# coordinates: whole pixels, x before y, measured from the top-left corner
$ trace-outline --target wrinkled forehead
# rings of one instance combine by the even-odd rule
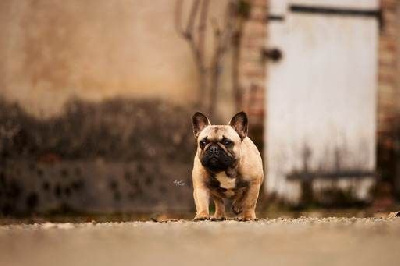
[[[230,126],[226,125],[211,125],[209,126],[208,126],[202,130],[199,136],[199,140],[206,138],[211,141],[216,140],[220,140],[224,137],[230,139],[234,141],[239,140],[240,138],[236,131]]]

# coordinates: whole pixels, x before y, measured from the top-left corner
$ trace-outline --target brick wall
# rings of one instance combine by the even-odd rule
[[[266,68],[266,64],[262,61],[261,52],[265,46],[266,38],[266,26],[265,19],[267,14],[268,0],[248,0],[251,6],[251,10],[249,18],[244,24],[243,29],[240,56],[239,77],[242,94],[242,109],[249,115],[250,125],[249,134],[260,150],[263,155],[264,143],[264,124],[265,108],[264,99],[266,88]]]
[[[264,97],[266,72],[265,65],[261,59],[261,49],[265,46],[266,34],[266,27],[265,20],[267,12],[267,0],[249,0],[251,7],[251,11],[249,19],[245,23],[242,38],[240,70],[240,77],[243,96],[242,100],[243,108],[249,115],[253,126],[259,127],[263,127],[264,109]]]
[[[379,38],[379,69],[378,108],[378,134],[382,135],[392,131],[395,121],[396,114],[398,110],[396,98],[397,100],[400,95],[400,91],[398,85],[398,72],[399,74],[397,51],[398,40],[400,37],[400,32],[398,26],[399,21],[397,10],[399,6],[399,1],[395,0],[381,0],[381,3],[383,12],[382,29]]]
[[[396,172],[400,172],[396,167],[396,158],[399,152],[398,148],[399,136],[398,132],[400,114],[399,109],[400,103],[400,84],[399,80],[400,66],[400,47],[399,43],[400,37],[400,1],[396,0],[381,0],[381,5],[383,13],[382,22],[382,26],[379,38],[378,91],[378,127],[377,131],[378,143],[378,170],[383,181],[395,186],[396,180]]]

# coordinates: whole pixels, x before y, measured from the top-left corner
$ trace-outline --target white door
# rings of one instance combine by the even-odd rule
[[[327,186],[356,186],[356,197],[364,199],[368,196],[368,189],[373,183],[373,174],[375,166],[376,93],[377,89],[377,52],[378,22],[377,16],[378,0],[307,0],[291,1],[274,0],[270,2],[270,16],[275,18],[268,23],[268,33],[267,46],[282,50],[282,59],[278,61],[269,61],[267,68],[266,127],[266,191],[277,195],[293,202],[299,201],[302,191],[301,187],[304,180],[311,180],[313,190],[321,190]]]

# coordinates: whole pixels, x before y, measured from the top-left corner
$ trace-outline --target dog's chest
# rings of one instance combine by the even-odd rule
[[[216,174],[216,177],[215,177],[219,182],[220,185],[219,186],[226,189],[234,189],[236,185],[236,178],[231,178],[226,175],[225,172],[223,172]]]
[[[210,183],[210,189],[214,191],[220,195],[220,196],[227,197],[231,197],[235,195],[236,182],[236,178],[232,178],[228,176],[223,172],[211,176]]]

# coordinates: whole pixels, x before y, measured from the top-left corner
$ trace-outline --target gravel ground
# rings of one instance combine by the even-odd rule
[[[394,265],[400,265],[400,217],[390,218],[329,218],[269,219],[246,223],[233,221],[215,222],[201,222],[179,221],[162,223],[150,222],[108,223],[46,223],[26,225],[0,225],[0,265],[5,266],[23,265],[42,266],[87,265],[91,266],[112,265],[247,265]]]

